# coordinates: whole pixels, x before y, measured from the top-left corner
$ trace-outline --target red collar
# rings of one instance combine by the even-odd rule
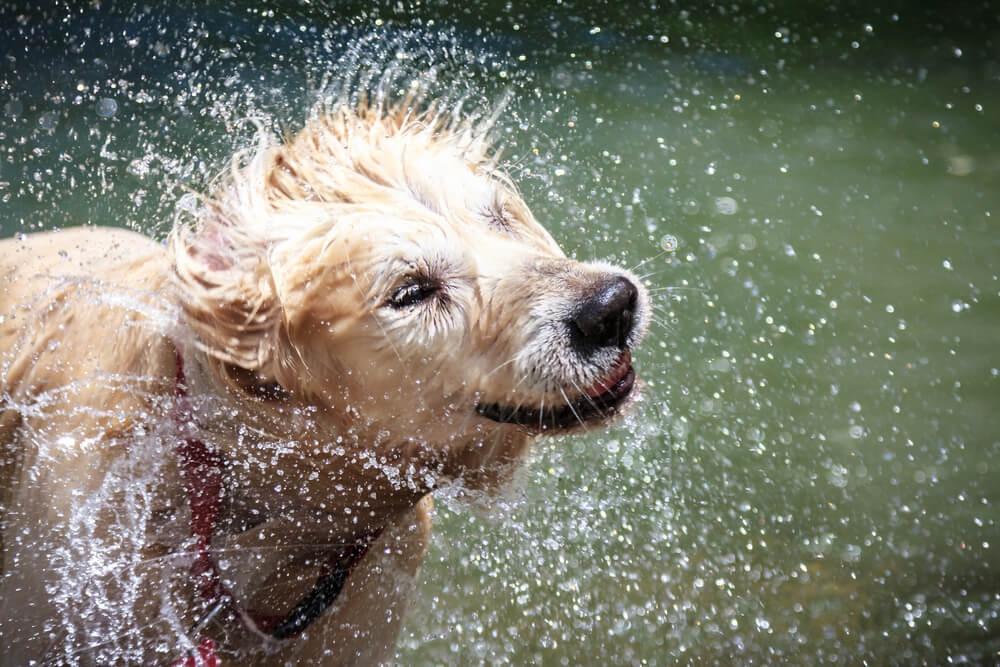
[[[191,511],[191,534],[195,541],[195,559],[191,567],[191,574],[201,595],[208,603],[208,610],[192,629],[191,635],[198,631],[220,611],[224,611],[227,618],[235,617],[256,634],[278,640],[289,638],[299,634],[321,616],[337,598],[351,572],[381,533],[381,529],[329,553],[323,572],[312,589],[283,618],[245,609],[239,605],[222,581],[210,552],[212,534],[219,515],[221,502],[224,494],[223,481],[224,459],[218,452],[211,451],[202,440],[192,434],[193,414],[189,401],[181,354],[179,349],[176,355],[176,374],[174,420],[182,432],[177,450]]]

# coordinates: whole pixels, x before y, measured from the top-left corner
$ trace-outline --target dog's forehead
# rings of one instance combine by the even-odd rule
[[[484,254],[499,255],[537,254],[562,257],[563,253],[552,237],[535,218],[519,194],[498,177],[490,174],[476,173],[466,169],[460,178],[447,179],[441,172],[430,175],[408,176],[405,182],[396,184],[391,193],[377,201],[358,202],[362,224],[355,231],[364,237],[371,252],[381,259],[414,259],[431,256],[452,256]]]
[[[373,260],[398,270],[409,268],[413,272],[430,274],[463,273],[471,276],[477,272],[506,267],[512,269],[540,258],[564,257],[562,251],[548,233],[534,219],[512,222],[510,228],[496,229],[484,213],[451,211],[447,214],[434,214],[418,210],[406,212],[400,211],[382,217],[367,231],[365,239]]]

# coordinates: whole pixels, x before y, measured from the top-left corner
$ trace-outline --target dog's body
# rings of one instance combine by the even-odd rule
[[[482,133],[466,124],[413,114],[400,108],[327,111],[284,146],[261,146],[201,208],[196,225],[178,225],[166,247],[127,231],[93,228],[60,231],[0,241],[0,513],[3,555],[0,579],[0,644],[7,662],[49,658],[58,663],[172,662],[205,636],[215,639],[220,654],[250,665],[310,658],[332,664],[377,662],[389,658],[429,535],[430,491],[446,482],[487,489],[502,481],[540,430],[565,430],[606,419],[626,401],[634,383],[629,354],[649,320],[646,293],[634,276],[611,266],[567,260],[487,155]],[[342,591],[305,631],[283,640],[260,637],[260,626],[239,618],[245,609],[282,616],[311,593],[330,553],[361,542],[370,547],[352,562]],[[234,603],[205,595],[190,567],[198,555],[197,483],[205,471],[178,453],[185,441],[218,458],[219,506],[208,526],[210,557]]]

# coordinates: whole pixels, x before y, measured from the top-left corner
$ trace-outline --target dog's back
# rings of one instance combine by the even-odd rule
[[[107,374],[136,373],[148,377],[151,369],[150,358],[116,358],[122,354],[135,354],[136,345],[107,345],[108,334],[124,339],[150,335],[152,329],[143,310],[154,310],[155,294],[166,282],[162,247],[137,233],[117,229],[86,227],[0,239],[0,546],[3,550],[0,573],[8,571],[11,560],[10,526],[32,511],[44,514],[48,508],[27,505],[17,496],[21,481],[34,460],[38,439],[55,432],[87,432],[94,413],[85,408],[106,409],[132,392],[126,386],[117,391],[100,385],[100,378]],[[70,392],[82,409],[66,410]],[[150,355],[154,364],[163,365],[163,353]]]

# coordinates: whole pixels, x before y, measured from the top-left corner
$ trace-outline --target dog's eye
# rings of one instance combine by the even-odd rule
[[[387,301],[387,305],[397,309],[402,309],[424,301],[434,295],[440,288],[439,283],[424,279],[419,279],[405,284],[396,289]]]

